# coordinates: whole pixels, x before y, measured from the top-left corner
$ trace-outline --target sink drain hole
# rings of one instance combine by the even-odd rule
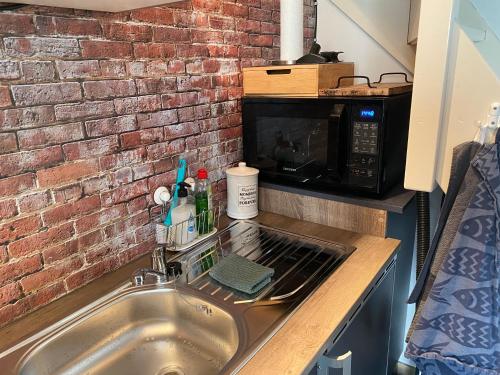
[[[178,366],[172,365],[174,366],[168,366],[161,369],[156,375],[185,375],[185,374]]]

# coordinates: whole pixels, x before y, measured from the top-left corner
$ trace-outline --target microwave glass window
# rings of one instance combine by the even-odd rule
[[[298,178],[318,178],[326,167],[327,163],[328,131],[328,121],[324,119],[273,117],[258,117],[256,121],[257,133],[257,156],[260,169],[279,174],[292,175]]]

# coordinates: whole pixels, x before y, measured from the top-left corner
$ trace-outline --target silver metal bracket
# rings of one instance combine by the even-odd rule
[[[337,369],[342,369],[342,375],[351,375],[351,365],[352,353],[353,352],[349,351],[342,355],[332,358],[325,356],[327,355],[322,355],[319,359],[317,365],[317,375],[328,375],[328,371],[330,368]]]

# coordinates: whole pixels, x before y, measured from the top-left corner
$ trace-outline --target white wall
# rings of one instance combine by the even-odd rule
[[[456,32],[456,48],[450,57],[453,62],[449,68],[450,80],[446,96],[447,100],[444,121],[442,127],[438,159],[437,182],[445,192],[448,186],[453,148],[457,145],[467,141],[473,140],[478,129],[476,122],[481,121],[485,122],[490,103],[495,102],[500,102],[500,82],[475,47],[473,43],[461,29]]]
[[[355,63],[355,74],[365,75],[369,76],[371,80],[377,80],[380,74],[386,72],[405,72],[410,74],[410,71],[406,68],[373,38],[344,13],[330,0],[318,0],[318,41],[322,48],[322,51],[332,50],[345,52],[340,57],[345,61],[351,61]],[[406,28],[400,29],[401,33],[400,37],[406,44],[407,32],[408,12],[405,16]],[[407,12],[409,11],[409,2]]]

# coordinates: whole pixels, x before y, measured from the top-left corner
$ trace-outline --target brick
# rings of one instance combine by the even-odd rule
[[[101,177],[97,177],[82,181],[82,185],[84,195],[89,195],[104,191],[109,189],[110,186],[107,176],[99,176]]]
[[[135,58],[170,58],[175,56],[176,52],[175,45],[167,43],[133,43],[133,49]]]
[[[185,143],[183,139],[178,140],[178,141],[158,143],[148,146],[147,148],[148,160],[157,160],[161,158],[168,157],[184,152],[185,147]]]
[[[67,278],[65,280],[68,290],[72,290],[82,286],[99,277],[115,268],[119,266],[118,259],[112,258],[107,258],[103,260],[79,271],[71,275]]]
[[[103,119],[88,121],[84,124],[89,137],[97,137],[120,133],[137,129],[137,124],[136,119],[134,115],[126,115],[128,116],[123,116]]]
[[[147,62],[142,60],[138,61],[132,61],[126,62],[127,71],[129,76],[136,77],[144,77],[148,76],[147,69]]]
[[[158,187],[163,186],[171,186],[175,183],[176,179],[176,170],[172,170],[167,172],[157,175],[148,178],[148,183],[149,191],[154,192]]]
[[[24,314],[28,311],[30,307],[29,302],[25,299],[21,299],[13,304],[9,304],[5,306],[0,308],[0,327],[11,322],[18,317]]]
[[[86,197],[73,202],[67,203],[60,206],[57,206],[46,211],[42,215],[45,225],[52,226],[59,223],[64,222],[76,217],[93,212],[101,208],[101,204],[99,195],[93,195],[95,196]]]
[[[212,79],[208,76],[183,76],[181,77],[177,77],[177,85],[178,91],[190,91],[195,90],[208,89],[212,87]]]
[[[82,61],[56,61],[57,70],[61,79],[85,79],[97,77],[101,76],[101,71],[98,60],[84,60]]]
[[[42,227],[42,222],[39,214],[29,216],[13,220],[0,226],[0,243],[7,243],[5,242],[16,240],[25,236],[35,233]]]
[[[197,43],[223,43],[224,41],[224,37],[222,31],[218,31],[196,30],[192,30],[191,34],[192,42]]]
[[[15,261],[11,260],[10,262],[6,264],[0,265],[0,285],[2,285],[9,281],[15,280],[23,276],[34,272],[42,268],[41,260],[39,254],[28,257]]]
[[[137,147],[137,146],[160,142],[163,140],[163,132],[162,128],[152,128],[121,134],[120,136],[121,144],[124,149]]]
[[[45,84],[23,85],[15,85],[11,87],[14,99],[17,105],[31,105],[50,104],[65,103],[80,100],[82,97],[79,83],[73,82],[75,83],[53,83]]]
[[[21,76],[18,62],[6,60],[1,60],[0,63],[0,79],[3,80],[7,80],[16,79],[20,77]]]
[[[113,41],[82,40],[80,43],[82,50],[82,57],[87,58],[125,58],[132,57],[132,47],[129,42]]]
[[[10,38],[4,38],[5,52],[8,56],[21,58],[24,57],[51,58],[78,58],[80,55],[80,51],[77,39],[47,38],[43,37],[23,38],[14,37]]]
[[[269,47],[273,46],[273,39],[271,35],[249,35],[249,41],[250,45],[255,46]]]
[[[154,168],[152,163],[144,163],[146,164],[137,165],[132,167],[133,177],[134,181],[142,179],[150,176],[154,174]]]
[[[184,11],[176,11],[174,14],[174,25],[178,27],[186,27],[193,28],[200,27],[204,28],[208,27],[208,15],[203,13],[198,12]]]
[[[187,137],[185,136],[196,134],[200,132],[200,128],[196,122],[189,122],[185,123],[167,126],[164,127],[165,137],[166,140],[171,140],[176,138]]]
[[[67,182],[72,182],[83,177],[91,175],[98,171],[98,163],[94,160],[86,160],[62,165],[48,169],[40,170],[36,173],[39,185],[41,188],[54,186],[63,184]]]
[[[128,150],[118,153],[101,157],[99,160],[100,170],[109,170],[131,165],[133,164],[140,163],[144,160],[145,156],[145,148],[136,148],[138,149]]]
[[[111,116],[115,115],[114,108],[112,101],[96,101],[90,102],[88,101],[84,103],[81,103],[58,105],[55,106],[55,116],[58,121],[68,121],[80,119],[87,119]]]
[[[20,288],[18,283],[11,283],[0,287],[0,307],[6,306],[5,305],[15,301],[21,297],[22,295]]]
[[[65,203],[71,200],[75,200],[81,198],[83,191],[82,187],[80,183],[76,183],[64,186],[58,188],[52,188],[53,196],[55,204]]]
[[[167,25],[172,24],[174,20],[173,15],[173,10],[169,9],[157,7],[147,7],[149,8],[144,8],[132,10],[130,15],[132,20],[140,21],[150,23]]]
[[[272,12],[271,10],[263,9],[252,7],[250,7],[249,10],[248,18],[253,20],[266,21],[271,21],[272,19]]]
[[[21,64],[23,78],[26,83],[49,82],[55,80],[55,69],[52,62],[46,61],[23,61]]]
[[[202,72],[202,61],[200,60],[196,60],[186,64],[186,72],[189,74],[201,74]]]
[[[237,19],[236,22],[236,30],[239,31],[255,33],[260,33],[261,29],[261,24],[260,22],[256,20],[242,19]]]
[[[45,265],[47,265],[56,262],[56,261],[70,257],[72,255],[77,253],[79,249],[78,241],[73,239],[57,245],[47,248],[42,251],[42,257]]]
[[[66,290],[63,281],[47,286],[39,290],[35,293],[28,295],[26,298],[30,306],[30,309],[34,309],[40,306],[45,305],[61,296],[66,293]]]
[[[221,45],[210,45],[208,46],[209,52],[209,56],[212,57],[217,57],[238,58],[239,56],[239,47],[236,45],[231,45],[227,46]]]
[[[5,245],[0,245],[0,264],[2,264],[7,263],[9,259],[7,251],[7,246]]]
[[[156,111],[161,109],[161,102],[159,96],[155,95],[148,95],[144,96],[123,98],[114,99],[114,104],[117,115],[132,114],[142,112],[149,112]]]
[[[20,174],[30,170],[34,170],[46,167],[50,167],[62,161],[63,157],[60,146],[52,146],[43,149],[23,152],[13,153],[4,155],[0,155],[0,178]]]
[[[123,185],[127,184],[133,181],[133,177],[132,170],[130,167],[124,167],[120,169],[111,173],[109,177],[110,177],[111,186],[114,188]]]
[[[41,289],[47,285],[52,283],[63,277],[64,277],[79,269],[83,266],[83,260],[77,256],[53,265],[31,275],[27,276],[20,280],[20,284],[24,292],[27,293]]]
[[[239,45],[247,45],[249,42],[249,36],[247,33],[243,32],[225,32],[224,35],[224,43],[228,44]]]
[[[163,108],[176,108],[195,105],[199,102],[199,96],[198,92],[186,92],[184,93],[166,94],[161,96],[162,104]]]
[[[59,226],[49,228],[47,231],[41,232],[10,243],[8,246],[8,252],[13,257],[18,257],[33,253],[45,248],[66,240],[72,237],[74,233],[73,223],[66,223]]]
[[[34,33],[35,29],[33,21],[33,16],[26,14],[17,14],[8,12],[10,13],[0,13],[0,34],[29,34]]]
[[[104,228],[106,238],[110,238],[117,237],[126,232],[130,232],[145,225],[149,223],[149,213],[146,211],[142,211],[126,219],[117,222]]]
[[[144,179],[116,188],[115,190],[102,194],[103,205],[108,206],[128,201],[137,197],[148,193],[149,192],[147,184],[147,181]]]
[[[160,78],[152,78],[136,79],[137,90],[139,95],[154,94],[160,94],[164,93],[173,92],[176,90],[176,77],[162,77]]]
[[[180,60],[171,60],[168,62],[167,73],[171,74],[175,74],[184,73],[185,71],[185,65],[184,61]]]
[[[127,210],[129,214],[131,214],[144,210],[148,207],[148,203],[146,197],[147,196],[140,196],[140,197],[133,199],[129,202],[127,204]]]
[[[104,240],[104,237],[102,229],[98,229],[98,230],[84,234],[77,239],[78,247],[81,249],[86,249],[100,243]]]
[[[35,187],[35,175],[32,173],[25,174],[7,178],[0,179],[0,196],[5,197],[11,195],[16,195],[24,191]]]
[[[207,12],[213,12],[215,13],[220,11],[221,5],[219,0],[192,0],[191,2],[194,10],[197,10]]]
[[[103,78],[122,78],[126,76],[126,72],[125,65],[123,61],[109,60],[100,60],[99,63],[101,69],[101,73]]]
[[[3,220],[7,219],[16,215],[17,215],[18,211],[17,209],[16,202],[14,199],[7,199],[9,200],[4,200],[0,201],[0,219]]]
[[[22,196],[18,198],[18,206],[21,213],[28,213],[42,209],[50,205],[51,203],[51,197],[48,191],[44,191],[42,192],[38,192],[33,194]]]
[[[148,61],[147,66],[147,72],[148,76],[154,77],[163,76],[168,70],[168,65],[167,61],[155,59],[157,60],[152,60]]]
[[[13,152],[18,150],[15,133],[0,133],[0,154],[9,153]]]
[[[206,57],[210,54],[206,45],[180,44],[182,45],[177,45],[177,57],[180,58],[191,58],[196,57],[198,58],[202,57]]]
[[[222,30],[230,30],[235,28],[235,21],[233,18],[227,17],[222,17],[215,15],[210,15],[209,18],[209,24],[210,28]]]
[[[101,36],[101,28],[97,20],[87,19],[68,18],[56,17],[54,21],[56,33],[62,35],[88,36]]]
[[[119,253],[120,261],[123,264],[128,263],[137,258],[145,254],[154,250],[156,246],[155,240],[149,240],[130,248],[123,251]]]
[[[247,58],[260,58],[262,55],[261,51],[261,47],[245,47],[241,46],[239,51],[240,53],[240,57]]]
[[[280,29],[279,25],[271,22],[262,22],[261,25],[261,30],[263,34],[279,34],[280,30]]]
[[[159,127],[167,125],[172,124],[178,121],[177,113],[176,110],[162,110],[164,111],[153,112],[155,113],[137,114],[138,127],[142,128],[146,128]]]
[[[246,18],[248,16],[249,10],[248,6],[238,4],[228,3],[223,3],[222,12],[223,15],[234,17],[242,17]]]
[[[94,81],[84,82],[83,86],[85,97],[91,99],[91,100],[109,98],[131,96],[136,94],[136,89],[135,84],[133,80],[104,80],[102,81]]]
[[[188,122],[195,120],[195,112],[193,107],[184,107],[177,110],[179,122],[183,123]]]
[[[151,41],[152,35],[152,30],[150,26],[144,25],[121,23],[104,23],[103,26],[103,33],[107,39],[115,40],[132,41]]]
[[[0,86],[0,108],[8,107],[12,105],[12,99],[11,99],[8,87],[4,86]]]
[[[104,242],[93,248],[87,251],[85,255],[85,261],[91,264],[96,262],[103,258],[115,255],[119,252],[133,245],[135,239],[133,233],[127,232],[129,233],[122,234],[113,238],[108,239]]]
[[[54,125],[49,127],[17,131],[20,149],[31,149],[43,146],[57,144],[79,140],[84,138],[83,127],[82,123],[68,123],[70,124],[58,125]]]
[[[100,226],[105,225],[119,218],[124,216],[126,213],[126,209],[125,205],[121,204],[110,207],[98,212],[85,216],[75,221],[75,226],[77,233],[82,233],[87,232]]]
[[[110,136],[91,140],[75,142],[76,143],[69,143],[62,146],[65,155],[67,160],[73,160],[90,158],[94,157],[108,154],[113,153],[119,148],[118,138],[114,135]]]
[[[153,42],[173,42],[175,43],[188,42],[191,40],[190,33],[190,29],[184,29],[169,27],[153,27]]]
[[[35,107],[16,109],[12,109],[0,110],[0,131],[16,130],[23,128],[29,128],[39,126],[44,126],[55,121],[55,116],[53,106],[38,106],[40,107]]]

